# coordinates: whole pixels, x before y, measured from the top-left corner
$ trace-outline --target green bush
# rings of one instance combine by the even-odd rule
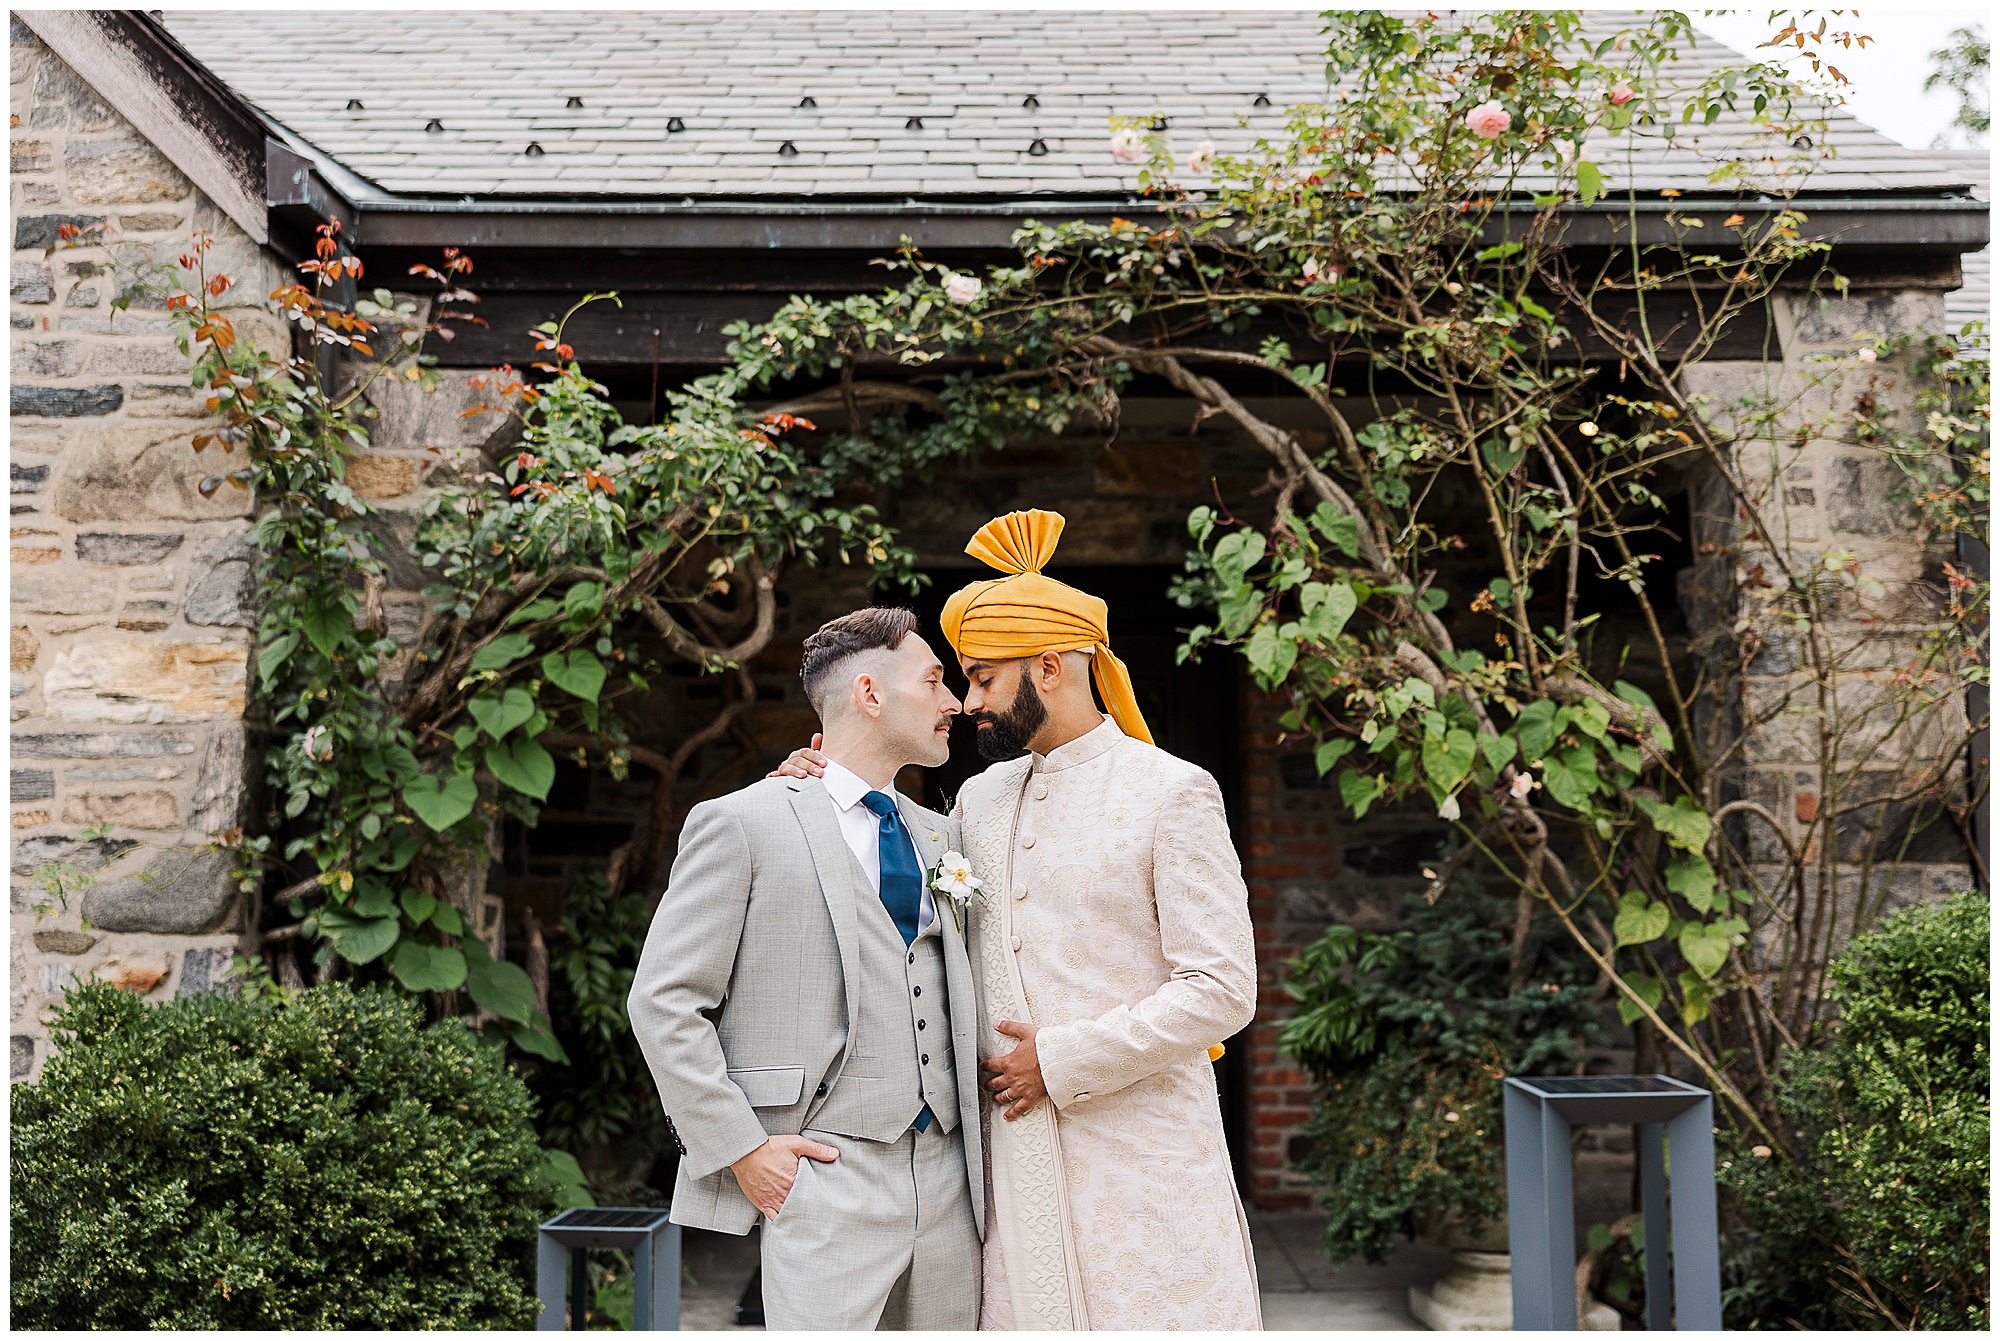
[[[417,1003],[382,992],[331,984],[288,996],[272,991],[201,995],[150,1008],[128,993],[96,983],[71,991],[53,1028],[58,1048],[37,1084],[12,1088],[12,1323],[36,1329],[529,1328],[539,1312],[533,1289],[534,1226],[549,1204],[526,1089],[499,1052],[454,1018],[423,1028]]]
[[[1766,1147],[1732,1148],[1722,1169],[1768,1259],[1784,1263],[1793,1316],[1773,1317],[1768,1295],[1745,1289],[1731,1327],[1793,1323],[1819,1328],[1908,1327],[1985,1330],[1989,1308],[1989,905],[1984,894],[1963,892],[1945,903],[1906,910],[1854,940],[1831,967],[1831,994],[1841,1016],[1822,1051],[1794,1053],[1785,1059],[1777,1099],[1799,1143],[1795,1161]]]
[[[1576,1069],[1603,1009],[1589,963],[1549,917],[1536,917],[1518,969],[1512,963],[1513,902],[1461,887],[1432,905],[1412,896],[1403,929],[1387,936],[1333,926],[1295,962],[1287,988],[1301,1006],[1281,1032],[1281,1044],[1321,1082],[1305,1133],[1315,1144],[1298,1166],[1311,1177],[1329,1213],[1324,1248],[1336,1264],[1360,1255],[1381,1262],[1401,1239],[1452,1223],[1475,1237],[1505,1214],[1505,1184],[1500,1082],[1505,1075],[1562,1073]]]

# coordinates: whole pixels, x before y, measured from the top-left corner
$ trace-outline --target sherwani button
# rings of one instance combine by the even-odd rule
[[[1028,888],[1023,884],[1017,884],[1013,890],[1013,897],[1018,900],[1026,898],[1028,894]]]
[[[1035,837],[1031,834],[1023,837],[1021,841],[1023,848],[1028,849],[1032,849],[1035,844]]]
[[[1038,784],[1035,787],[1033,793],[1034,799],[1039,800],[1047,799],[1048,791],[1046,784]]]
[[[1087,1093],[1080,1093],[1073,1096],[1073,1102],[1081,1102],[1089,1100],[1091,1096]]]
[[[1011,937],[1012,949],[1016,952],[1020,951],[1022,944],[1022,939],[1020,935],[1016,934]]]

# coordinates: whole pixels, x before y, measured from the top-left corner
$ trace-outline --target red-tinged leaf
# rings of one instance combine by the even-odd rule
[[[357,340],[352,342],[352,347],[357,351],[365,355],[372,357],[372,347],[364,342]]]
[[[449,342],[455,339],[456,332],[447,328],[439,327],[434,330],[434,333],[442,340]]]
[[[226,476],[219,474],[204,477],[198,484],[198,490],[204,498],[212,497],[224,483]]]
[[[574,357],[574,352],[571,346],[565,343],[556,345],[556,352],[559,358],[565,361],[571,361]]]
[[[195,451],[200,452],[217,440],[214,434],[201,434],[193,437],[192,444]]]

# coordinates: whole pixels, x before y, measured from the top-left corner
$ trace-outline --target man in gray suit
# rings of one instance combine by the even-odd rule
[[[896,794],[892,780],[904,765],[944,763],[951,719],[961,708],[910,611],[870,607],[828,623],[807,640],[800,675],[825,730],[825,778],[769,778],[692,810],[628,999],[632,1025],[684,1147],[671,1213],[674,1222],[742,1235],[763,1217],[762,1284],[767,1325],[773,1329],[973,1330],[977,1320],[984,1197],[973,982],[958,912],[929,887],[942,855],[958,846],[957,824]]]

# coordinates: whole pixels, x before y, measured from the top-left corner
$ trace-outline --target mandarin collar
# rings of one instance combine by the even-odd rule
[[[1033,755],[1032,773],[1042,773],[1059,771],[1086,763],[1101,756],[1113,748],[1125,736],[1114,720],[1106,716],[1100,726],[1044,755]]]

